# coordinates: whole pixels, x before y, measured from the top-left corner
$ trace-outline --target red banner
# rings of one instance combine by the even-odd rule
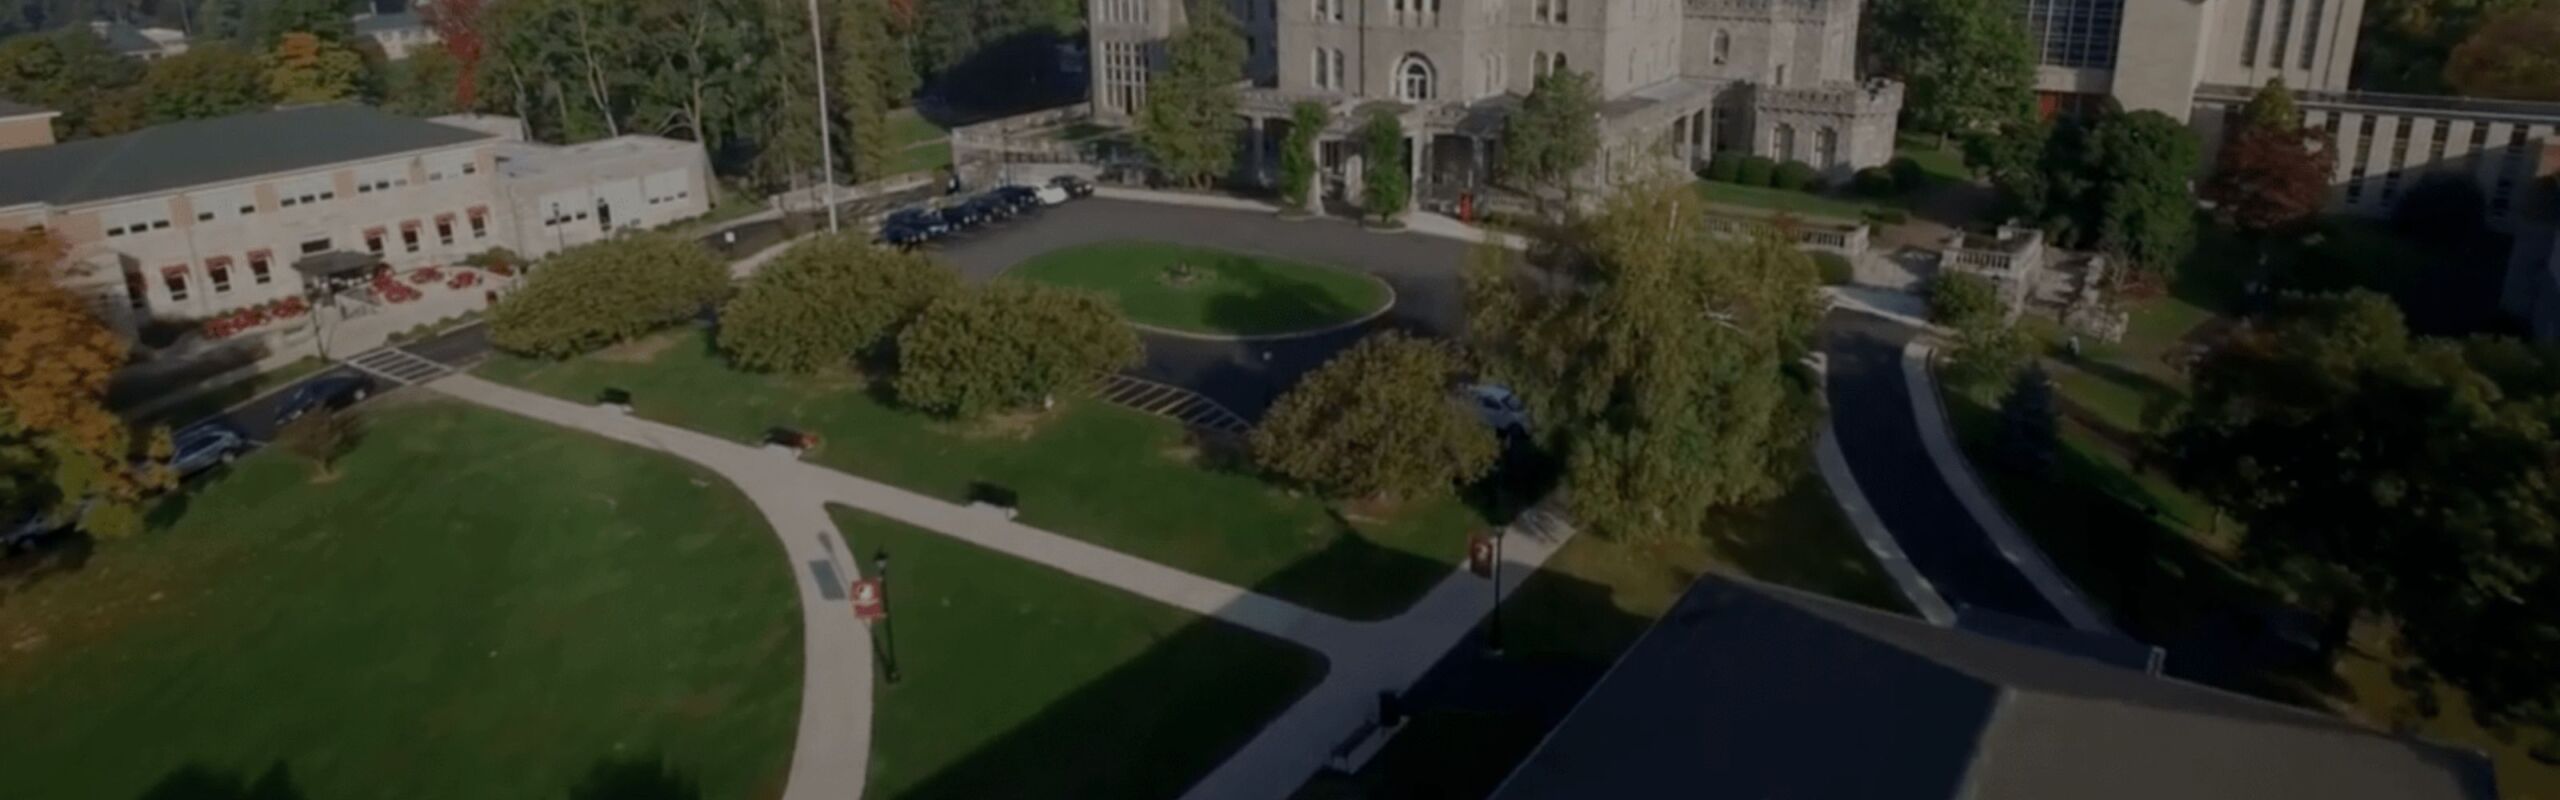
[[[875,622],[885,617],[885,600],[880,583],[877,579],[862,579],[854,582],[850,587],[851,599],[854,611],[858,619],[866,623]]]
[[[1468,547],[1468,569],[1477,576],[1488,577],[1492,574],[1495,562],[1499,555],[1498,544],[1492,536],[1484,534],[1475,534],[1470,537]]]

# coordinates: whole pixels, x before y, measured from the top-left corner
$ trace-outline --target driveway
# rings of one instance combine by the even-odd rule
[[[1093,198],[1046,209],[1038,218],[1018,220],[956,236],[934,247],[936,255],[972,279],[987,280],[1035,256],[1064,247],[1120,240],[1154,240],[1217,248],[1360,270],[1386,281],[1398,296],[1394,307],[1379,318],[1350,329],[1305,338],[1238,342],[1146,334],[1147,359],[1133,374],[1202,393],[1249,419],[1258,419],[1271,402],[1303,375],[1362,337],[1387,328],[1453,337],[1463,325],[1463,301],[1459,278],[1471,246],[1460,241],[1430,235],[1376,233],[1339,219],[1284,221],[1272,214]]]
[[[2067,628],[2069,624],[1999,551],[1946,484],[1924,446],[1901,366],[1904,347],[1917,333],[1910,327],[1868,315],[1841,311],[1826,317],[1821,331],[1827,364],[1827,396],[1837,437],[1859,486],[1912,563],[1953,606],[1984,608]]]

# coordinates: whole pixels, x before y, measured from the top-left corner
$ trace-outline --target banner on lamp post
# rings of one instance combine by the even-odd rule
[[[876,579],[862,579],[854,582],[851,587],[851,600],[856,617],[864,623],[875,622],[885,617],[885,603],[880,582]]]
[[[1479,577],[1490,577],[1493,572],[1495,561],[1499,556],[1498,545],[1492,536],[1479,533],[1470,536],[1467,554],[1468,570]]]

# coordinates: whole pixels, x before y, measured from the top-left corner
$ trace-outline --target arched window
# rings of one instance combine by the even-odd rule
[[[1732,44],[1731,36],[1726,30],[1718,29],[1713,35],[1711,53],[1712,63],[1716,65],[1725,65],[1729,61]]]
[[[1826,126],[1817,129],[1815,136],[1815,163],[1818,168],[1827,173],[1838,164],[1838,138],[1836,129]]]
[[[1408,54],[1398,70],[1400,99],[1409,102],[1420,102],[1432,100],[1436,95],[1436,76],[1428,60],[1418,54]]]
[[[1781,123],[1775,126],[1774,133],[1774,150],[1773,157],[1781,162],[1795,160],[1795,128],[1790,124]]]

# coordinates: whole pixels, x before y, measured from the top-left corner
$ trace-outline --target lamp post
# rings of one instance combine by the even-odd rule
[[[816,114],[821,136],[821,155],[823,190],[823,202],[827,209],[830,233],[839,232],[839,212],[836,206],[832,167],[832,142],[826,81],[825,45],[819,8],[817,0],[809,0],[807,5],[813,44],[813,70],[816,77]],[[886,557],[884,549],[880,558],[885,563]],[[891,680],[895,681],[893,668]]]
[[[1500,612],[1502,604],[1502,552],[1503,530],[1497,526],[1489,537],[1492,544],[1492,555],[1490,569],[1492,604],[1488,619],[1486,635],[1486,648],[1489,655],[1497,658],[1503,655],[1502,628]]]
[[[882,617],[881,621],[884,643],[883,665],[885,682],[892,684],[898,683],[900,677],[895,650],[894,625],[895,617],[889,613],[890,553],[883,547],[875,552],[873,563],[880,593]]]

